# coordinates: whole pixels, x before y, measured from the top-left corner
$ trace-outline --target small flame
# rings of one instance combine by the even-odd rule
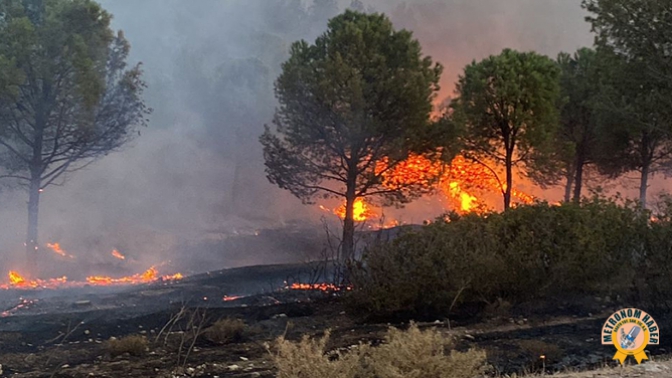
[[[143,273],[119,278],[114,278],[106,276],[88,276],[84,282],[68,282],[67,277],[56,278],[44,280],[39,279],[31,280],[26,279],[16,271],[9,271],[9,284],[0,284],[0,289],[35,289],[39,288],[48,289],[54,289],[62,287],[82,287],[88,285],[98,286],[121,285],[139,284],[150,283],[160,280],[165,281],[172,281],[181,280],[184,276],[180,273],[176,273],[172,275],[159,276],[156,268],[152,267]]]
[[[333,284],[325,283],[317,283],[313,284],[301,283],[293,283],[285,288],[287,289],[294,290],[318,290],[328,292],[340,291],[344,289],[343,288]],[[348,285],[344,290],[351,290],[352,288]]]
[[[116,258],[121,260],[125,260],[126,257],[117,250],[115,248],[111,253],[112,256]]]
[[[55,253],[61,256],[65,257],[74,258],[74,256],[67,254],[61,247],[59,243],[47,243],[46,246],[52,250]]]
[[[239,299],[243,297],[241,296],[229,296],[225,295],[223,298],[223,301],[227,302],[228,301],[234,301]]]

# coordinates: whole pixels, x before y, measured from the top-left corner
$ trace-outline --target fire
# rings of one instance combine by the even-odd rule
[[[111,253],[112,256],[116,258],[121,260],[125,260],[126,257],[117,250],[115,248]]]
[[[19,298],[19,303],[13,307],[7,310],[0,312],[0,318],[8,317],[13,315],[15,313],[24,308],[27,308],[32,305],[38,302],[38,300],[37,299],[33,299]]]
[[[468,212],[474,210],[476,207],[478,199],[474,196],[468,193],[463,190],[458,182],[453,181],[448,183],[447,191],[452,198],[459,199],[461,212]]]
[[[0,285],[0,289],[7,289],[11,288],[24,289],[49,288],[54,288],[62,285],[67,282],[67,277],[56,278],[52,279],[44,280],[37,279],[33,280],[29,280],[25,278],[19,273],[16,271],[9,271],[8,276],[9,280],[9,284],[4,285]]]
[[[353,217],[354,221],[359,222],[365,221],[370,218],[375,217],[375,215],[368,204],[361,198],[357,198],[353,205]],[[344,204],[333,212],[342,219],[346,218],[345,217],[345,205]]]
[[[294,283],[286,287],[286,289],[295,290],[318,290],[328,292],[340,291],[344,288],[334,285],[335,284],[323,283],[308,284],[306,283]],[[344,290],[351,290],[351,287],[347,286]]]
[[[8,277],[9,279],[9,284],[0,285],[0,289],[54,289],[64,287],[82,287],[87,285],[98,286],[125,285],[150,283],[158,281],[173,281],[180,280],[184,277],[180,272],[172,275],[159,276],[156,267],[151,267],[142,273],[119,278],[114,278],[106,276],[88,276],[84,282],[72,281],[68,281],[66,277],[56,278],[44,280],[39,279],[29,280],[25,278],[16,271],[9,271]]]
[[[456,210],[461,213],[476,212],[483,212],[486,208],[486,202],[476,196],[473,192],[503,193],[506,188],[506,184],[500,182],[492,171],[481,164],[470,161],[463,156],[457,156],[447,165],[440,161],[434,161],[422,155],[410,155],[408,159],[398,164],[392,169],[386,172],[386,159],[376,164],[376,172],[381,174],[383,178],[383,185],[389,188],[397,188],[408,183],[423,183],[429,185],[435,185],[445,197],[450,199]],[[361,198],[357,198],[354,204],[353,213],[354,221],[361,222],[374,217],[374,210]],[[515,202],[529,204],[534,202],[535,197],[512,188],[512,196]],[[345,204],[332,211],[342,219],[345,215]],[[325,211],[331,211],[320,204],[319,208]]]
[[[226,302],[230,301],[234,301],[239,299],[243,297],[241,296],[229,296],[225,295],[222,299]]]
[[[61,247],[59,243],[47,243],[46,246],[52,250],[55,253],[61,256],[65,257],[74,258],[74,256],[67,254]]]

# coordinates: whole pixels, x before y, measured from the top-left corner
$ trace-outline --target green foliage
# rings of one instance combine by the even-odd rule
[[[504,166],[506,173],[506,185],[502,184],[505,208],[509,208],[511,197],[513,166],[521,166],[531,169],[535,160],[542,161],[551,141],[557,122],[557,105],[560,90],[558,80],[560,71],[556,64],[548,58],[532,52],[522,53],[506,48],[500,55],[489,57],[478,63],[474,62],[466,67],[458,82],[456,91],[458,96],[451,104],[453,121],[462,128],[467,155],[484,164],[489,160]]]
[[[145,117],[149,112],[140,96],[146,84],[142,81],[140,65],[127,69],[126,59],[129,52],[129,45],[121,32],[115,34],[110,27],[111,16],[92,0],[1,0],[0,5],[0,70],[4,71],[0,76],[0,163],[4,169],[2,178],[11,178],[28,189],[28,233],[25,247],[32,255],[36,251],[39,196],[42,189],[52,184],[62,184],[66,175],[107,154],[118,149],[136,135],[136,127],[147,123]]]
[[[594,109],[600,88],[600,63],[599,56],[594,50],[587,48],[581,48],[572,55],[565,53],[558,54],[557,63],[561,70],[560,83],[561,95],[559,127],[556,133],[553,151],[555,164],[550,171],[537,170],[543,177],[535,181],[557,182],[561,177],[566,179],[567,196],[564,200],[569,200],[570,192],[574,186],[573,198],[576,202],[580,200],[585,168],[596,161],[600,143],[597,119]]]
[[[601,114],[601,136],[604,141],[604,149],[608,152],[598,164],[603,173],[615,176],[632,171],[640,172],[640,201],[645,207],[649,176],[661,171],[669,174],[672,161],[672,112],[669,100],[672,96],[672,60],[669,54],[672,31],[672,4],[668,1],[626,0],[584,0],[583,5],[591,14],[587,19],[595,32],[598,52],[609,60],[599,102]]]
[[[312,44],[300,40],[292,45],[289,59],[282,66],[283,71],[276,83],[276,96],[280,104],[273,121],[277,132],[273,132],[267,127],[260,139],[263,146],[267,177],[269,181],[290,192],[305,202],[312,202],[318,194],[346,199],[346,213],[343,231],[343,249],[346,256],[352,253],[354,227],[351,208],[356,198],[371,197],[384,200],[386,204],[407,202],[431,190],[432,177],[416,182],[385,182],[385,174],[407,158],[410,152],[423,153],[435,150],[434,138],[437,128],[432,128],[429,118],[442,67],[423,55],[419,44],[407,30],[396,30],[386,16],[379,14],[365,14],[348,10],[329,21],[328,30]]]
[[[544,203],[517,207],[503,213],[473,214],[435,222],[418,231],[405,234],[391,242],[373,247],[353,275],[355,289],[350,298],[353,305],[375,316],[402,315],[406,316],[447,315],[453,304],[481,302],[488,304],[499,302],[517,304],[524,301],[556,298],[574,295],[631,295],[638,279],[647,279],[643,286],[662,285],[664,279],[670,279],[668,238],[672,230],[670,221],[651,222],[649,213],[630,203],[619,205],[610,200],[595,198],[579,203],[566,203],[559,206],[550,206]],[[666,284],[664,291],[670,296],[672,286]],[[637,270],[637,264],[645,264]]]
[[[416,136],[430,127],[428,119],[432,108],[431,101],[437,91],[441,66],[433,63],[429,57],[422,57],[419,43],[406,30],[396,31],[385,16],[377,14],[367,15],[350,10],[330,21],[328,31],[317,39],[313,46],[302,40],[292,45],[290,59],[283,64],[283,73],[277,80],[276,95],[281,105],[274,119],[278,135],[268,130],[261,136],[269,180],[308,202],[320,191],[329,195],[344,197],[348,179],[355,179],[354,188],[357,196],[363,196],[379,189],[382,182],[381,173],[376,171],[375,163],[389,157],[388,166],[392,167],[407,157],[410,149],[421,147],[416,144],[408,145],[408,139],[418,143]],[[406,196],[417,196],[419,192],[410,190],[415,186],[378,194],[402,201]],[[336,188],[321,185],[325,182],[341,186]]]

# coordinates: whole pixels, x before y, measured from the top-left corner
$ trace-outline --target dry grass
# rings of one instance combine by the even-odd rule
[[[390,328],[383,345],[376,347],[361,344],[347,353],[336,352],[326,355],[326,347],[329,337],[329,332],[323,338],[312,340],[305,335],[299,343],[293,343],[282,338],[278,339],[272,353],[274,361],[278,369],[278,378],[401,378],[471,378],[481,373],[485,364],[485,352],[474,350],[464,352],[452,351],[445,353],[450,343],[441,333],[433,329],[422,331],[413,323],[407,331]]]
[[[107,351],[112,358],[127,353],[133,356],[141,356],[145,354],[147,350],[148,344],[147,340],[143,337],[138,335],[130,335],[132,336],[127,336],[120,339],[110,339],[106,344]]]
[[[238,319],[225,318],[218,321],[204,331],[204,337],[211,342],[219,344],[224,344],[238,342],[242,341],[244,338],[246,330],[246,325],[242,320]]]

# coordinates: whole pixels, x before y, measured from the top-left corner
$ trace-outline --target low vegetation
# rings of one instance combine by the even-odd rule
[[[147,339],[139,335],[131,335],[118,339],[111,339],[107,341],[106,346],[107,351],[110,355],[113,358],[127,353],[132,356],[144,356],[148,347],[148,343]]]
[[[354,289],[349,301],[352,305],[375,316],[404,315],[409,317],[445,315],[465,303],[481,303],[483,310],[497,308],[502,302],[508,307],[532,300],[548,300],[586,296],[619,296],[629,303],[668,310],[672,293],[672,213],[669,201],[663,201],[655,214],[631,203],[619,204],[614,200],[594,198],[580,204],[570,203],[554,206],[545,203],[515,208],[503,213],[471,214],[463,216],[451,215],[414,232],[408,232],[391,242],[378,245],[366,253],[363,262],[356,267],[353,276]]]
[[[211,342],[218,344],[225,344],[242,341],[244,337],[246,329],[246,325],[242,320],[238,319],[225,318],[216,322],[204,331],[204,337]]]
[[[356,378],[365,377],[388,378],[413,377],[434,378],[471,378],[482,372],[485,366],[485,352],[474,350],[459,352],[451,349],[451,342],[435,329],[422,331],[416,325],[412,324],[406,331],[390,328],[383,344],[377,347],[361,344],[352,348],[347,352],[336,351],[327,354],[327,346],[329,339],[329,333],[318,339],[311,339],[306,335],[298,342],[292,342],[282,338],[278,339],[271,351],[275,363],[278,369],[278,378]]]

